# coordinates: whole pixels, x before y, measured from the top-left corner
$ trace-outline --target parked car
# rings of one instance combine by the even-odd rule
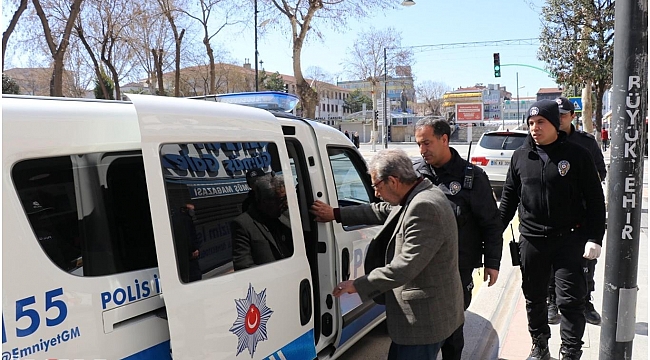
[[[479,140],[478,144],[472,154],[471,161],[474,165],[479,165],[484,169],[497,196],[500,196],[503,185],[505,181],[511,158],[515,150],[523,144],[527,136],[528,132],[524,130],[499,130],[495,131],[489,131],[483,134]]]

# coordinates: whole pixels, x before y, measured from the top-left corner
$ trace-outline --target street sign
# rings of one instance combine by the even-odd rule
[[[483,121],[483,103],[461,103],[455,105],[456,111],[456,122],[461,123],[476,122]]]
[[[582,98],[580,97],[569,97],[568,100],[572,102],[575,108],[575,110],[573,111],[577,112],[575,113],[582,112]]]

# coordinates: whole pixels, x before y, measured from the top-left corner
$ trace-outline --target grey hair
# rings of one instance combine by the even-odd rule
[[[416,122],[415,128],[416,131],[425,127],[431,127],[435,136],[439,138],[443,135],[447,135],[448,139],[451,135],[451,128],[447,120],[438,118],[430,117],[426,117]]]
[[[277,194],[279,190],[285,188],[284,179],[282,175],[275,175],[267,174],[261,177],[258,177],[253,185],[253,189],[256,199],[258,203],[265,200],[277,198]]]
[[[398,178],[402,183],[411,184],[415,182],[419,177],[418,173],[414,170],[412,161],[404,151],[400,149],[385,149],[378,152],[371,160],[369,164],[369,173],[374,174],[377,181],[386,179],[390,176]]]

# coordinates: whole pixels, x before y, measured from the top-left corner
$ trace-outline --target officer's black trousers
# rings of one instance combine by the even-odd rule
[[[594,279],[595,273],[595,267],[597,263],[597,258],[592,260],[586,260],[586,267],[582,269],[586,273],[587,289],[586,297],[585,298],[586,302],[591,302],[591,294],[595,289],[595,283]],[[553,275],[553,271],[551,270],[550,274],[550,279],[549,283],[548,294],[549,298],[552,296],[555,300],[555,279]]]
[[[586,260],[582,257],[585,243],[580,237],[573,233],[569,232],[563,236],[540,239],[520,237],[522,288],[526,301],[526,307],[530,334],[534,337],[541,335],[550,336],[550,329],[547,320],[547,310],[546,301],[549,278],[549,273],[553,270],[556,286],[557,304],[562,316],[560,328],[562,343],[565,347],[580,349],[585,328],[585,319],[584,315],[586,290],[586,282],[583,268]]]

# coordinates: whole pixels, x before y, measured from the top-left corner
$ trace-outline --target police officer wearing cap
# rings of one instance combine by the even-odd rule
[[[513,153],[501,199],[500,213],[504,229],[518,210],[519,218],[522,288],[525,297],[529,331],[531,335],[533,344],[528,360],[550,359],[548,344],[550,329],[547,322],[546,301],[549,274],[552,270],[556,281],[557,304],[562,314],[560,329],[562,343],[560,350],[562,360],[579,359],[582,354],[581,348],[585,325],[584,315],[586,290],[585,275],[583,271],[584,259],[595,259],[600,255],[601,243],[604,233],[605,212],[604,197],[598,174],[591,155],[585,148],[567,140],[567,133],[559,131],[560,119],[558,104],[552,100],[542,100],[534,103],[528,111],[529,134],[524,144]]]
[[[580,130],[575,129],[572,121],[575,117],[575,109],[574,104],[565,97],[560,97],[555,100],[558,104],[560,115],[560,131],[567,133],[567,141],[580,145],[589,151],[593,158],[601,181],[604,181],[607,173],[603,155],[595,139],[592,135]],[[599,314],[595,309],[591,301],[591,292],[593,292],[595,287],[594,276],[597,259],[587,261],[586,267],[587,275],[587,293],[585,307],[585,317],[587,322],[596,325],[601,322],[601,318]],[[555,324],[559,323],[561,318],[558,312],[558,308],[556,303],[555,284],[554,279],[552,276],[549,285],[547,317],[549,324]]]

